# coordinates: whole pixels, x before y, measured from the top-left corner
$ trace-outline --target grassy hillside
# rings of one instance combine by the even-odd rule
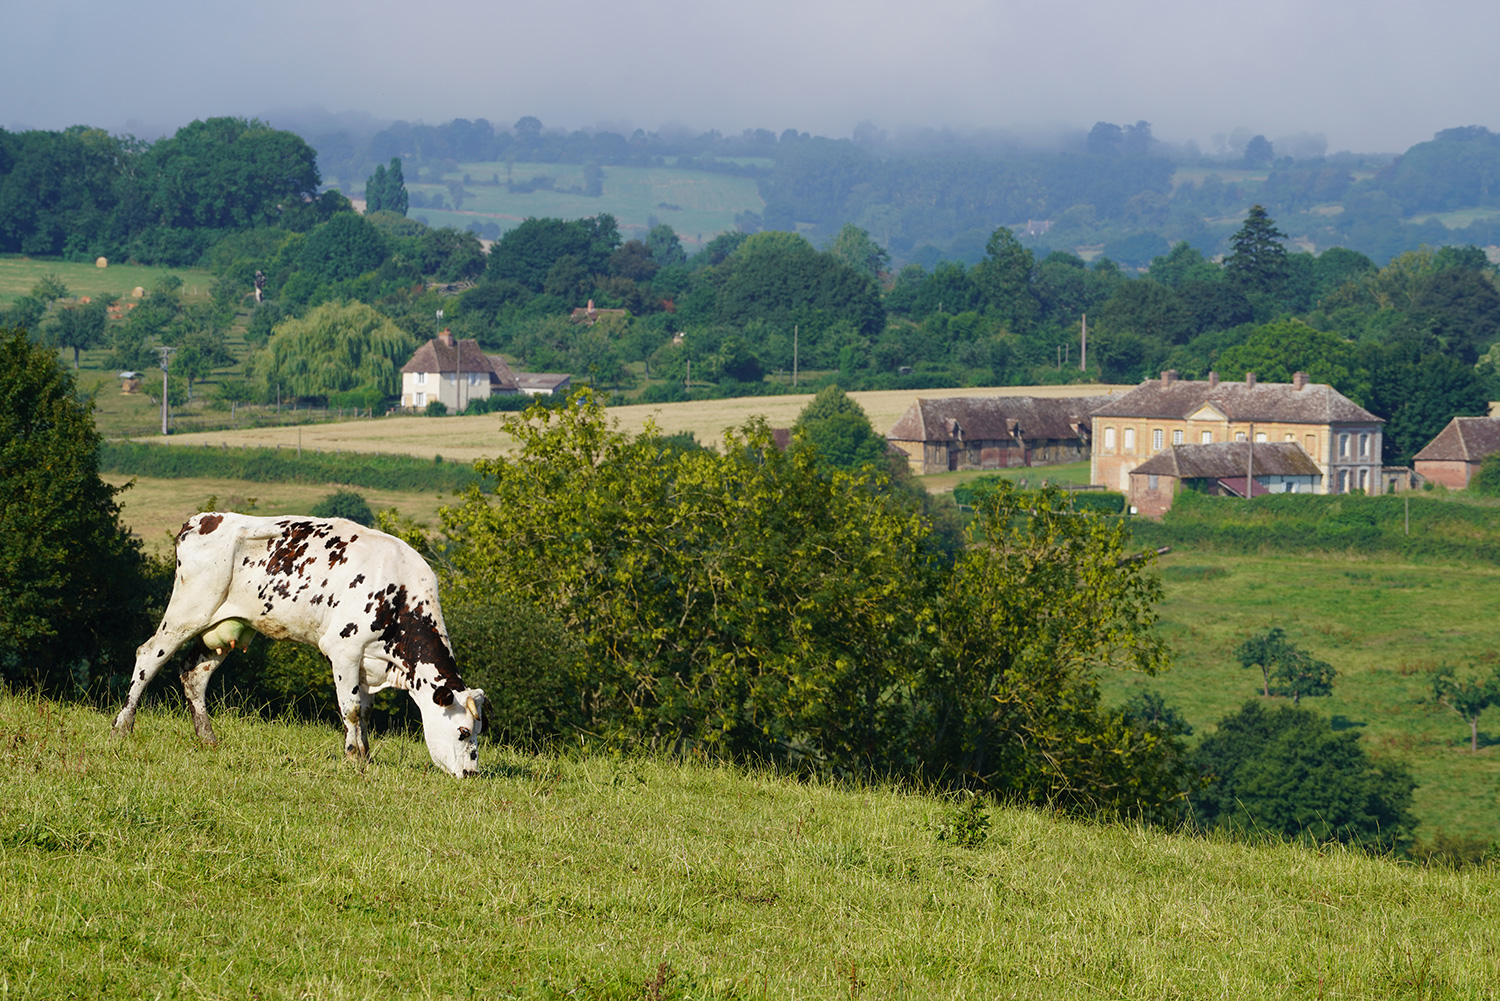
[[[108,268],[100,269],[92,263],[63,262],[55,259],[37,260],[25,256],[0,256],[0,306],[8,305],[20,296],[28,294],[37,282],[47,276],[55,276],[63,282],[72,296],[94,296],[112,294],[128,299],[134,287],[142,287],[149,290],[167,274],[176,274],[184,280],[183,294],[188,300],[206,298],[212,278],[207,272],[194,269],[174,269],[112,263]]]
[[[112,741],[107,712],[0,695],[0,930],[0,989],[6,997],[393,998],[1247,998],[1491,998],[1500,979],[1500,879],[1494,869],[1430,870],[1344,852],[1231,844],[1011,810],[993,810],[987,839],[965,848],[951,838],[958,815],[941,799],[883,787],[835,787],[724,767],[627,758],[526,756],[485,747],[480,778],[460,783],[432,769],[422,744],[400,735],[377,738],[370,767],[345,764],[334,727],[262,720],[217,710],[218,748],[199,747],[183,712],[144,711],[133,739]]]
[[[430,225],[467,229],[472,222],[494,222],[503,233],[530,216],[575,219],[606,213],[616,216],[623,239],[645,239],[649,218],[673,226],[689,254],[720,233],[734,229],[734,215],[746,211],[760,212],[764,207],[755,179],[679,168],[610,166],[603,168],[602,195],[595,197],[561,190],[509,191],[505,185],[506,165],[492,162],[460,164],[444,176],[445,182],[461,182],[466,173],[471,179],[458,212],[453,210],[451,196],[446,185],[407,182],[407,189],[426,200],[440,194],[449,209],[411,208],[407,215],[426,219]],[[553,177],[556,189],[583,188],[583,166],[576,164],[516,164],[511,175],[517,185],[542,175]],[[498,175],[499,185],[489,183]]]

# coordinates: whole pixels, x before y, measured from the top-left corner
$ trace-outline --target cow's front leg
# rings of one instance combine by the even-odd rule
[[[184,692],[192,712],[194,727],[197,735],[207,743],[216,744],[217,739],[212,729],[207,712],[205,695],[209,680],[228,653],[216,653],[207,649],[193,666],[185,669],[181,675]]]

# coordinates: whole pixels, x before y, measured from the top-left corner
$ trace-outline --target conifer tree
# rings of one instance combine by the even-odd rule
[[[1289,269],[1286,250],[1282,242],[1288,238],[1278,229],[1263,207],[1257,204],[1251,207],[1244,223],[1231,240],[1231,251],[1224,261],[1224,267],[1229,276],[1248,291],[1272,293],[1278,290],[1288,276]]]

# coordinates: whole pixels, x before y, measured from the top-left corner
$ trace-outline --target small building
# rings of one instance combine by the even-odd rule
[[[1091,482],[1112,489],[1129,490],[1131,472],[1169,447],[1244,441],[1299,444],[1322,473],[1317,493],[1345,493],[1356,490],[1376,495],[1383,492],[1382,439],[1383,420],[1353,402],[1329,385],[1309,382],[1307,375],[1298,371],[1290,383],[1261,383],[1250,373],[1243,381],[1221,382],[1213,372],[1206,381],[1182,380],[1171,370],[1125,394],[1111,398],[1093,413]]]
[[[530,396],[567,394],[571,388],[571,375],[564,373],[537,373],[515,372],[514,375],[519,391]]]
[[[489,398],[494,395],[512,395],[520,392],[515,375],[501,358],[484,354],[474,339],[456,340],[447,328],[434,339],[423,344],[402,368],[401,407],[421,410],[431,402],[440,401],[452,411],[459,412],[466,408],[472,400]]]
[[[626,309],[598,309],[591,298],[585,307],[578,307],[573,309],[570,315],[571,322],[591,326],[603,318],[610,317],[626,318],[630,315]]]
[[[1249,497],[1275,493],[1317,493],[1322,479],[1322,472],[1299,443],[1232,441],[1209,444],[1173,446],[1142,463],[1129,472],[1128,502],[1136,513],[1157,519],[1167,512],[1180,489],[1194,489],[1211,495]]]
[[[1090,457],[1090,412],[1110,400],[1109,396],[1056,397],[996,396],[917,399],[885,436],[892,446],[904,453],[911,469],[917,475],[958,470],[990,470],[1083,461]]]
[[[1500,417],[1454,417],[1437,436],[1414,456],[1415,471],[1427,480],[1455,490],[1465,489],[1485,457],[1500,451]]]

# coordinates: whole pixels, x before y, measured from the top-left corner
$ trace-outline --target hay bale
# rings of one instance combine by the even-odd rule
[[[98,269],[105,269],[108,265],[107,257],[101,256],[96,259],[95,265]]]
[[[140,299],[144,297],[145,293],[144,287],[137,286],[133,289],[131,294],[133,298]]]

